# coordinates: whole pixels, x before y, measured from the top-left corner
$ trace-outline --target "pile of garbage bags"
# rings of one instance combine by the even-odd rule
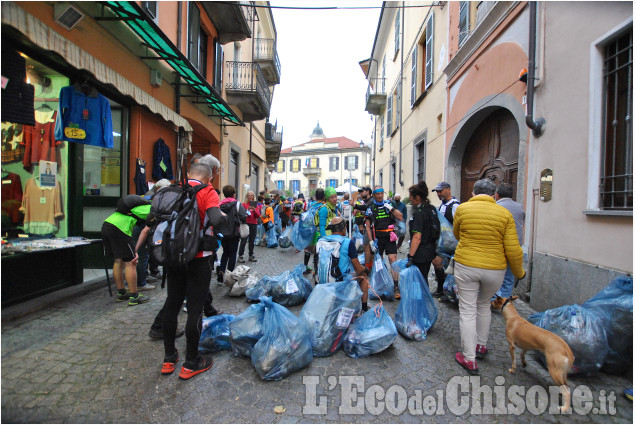
[[[378,305],[369,310],[351,324],[345,336],[342,346],[343,350],[348,356],[356,359],[367,357],[372,354],[378,353],[386,349],[393,343],[397,336],[397,331],[394,322],[385,310],[382,305]]]
[[[202,324],[202,329],[198,350],[204,354],[214,353],[223,350],[232,348],[229,341],[230,333],[229,326],[236,316],[224,314],[218,315],[203,319]]]
[[[570,347],[575,357],[573,372],[591,374],[601,369],[609,373],[619,374],[627,371],[632,364],[633,304],[633,281],[631,277],[621,276],[614,280],[596,295],[581,305],[569,305],[533,314],[527,319],[532,323],[542,328],[550,331],[563,338]]]
[[[315,356],[321,357],[333,355],[341,346],[343,338],[354,315],[361,310],[361,300],[362,292],[356,280],[346,280],[339,282],[333,282],[317,285],[314,289],[300,312],[300,318],[308,330],[310,342]]]
[[[394,292],[394,282],[390,271],[386,266],[381,256],[376,252],[373,258],[373,263],[369,280],[370,287],[369,292],[369,298],[373,300],[381,299],[390,301],[394,300],[395,295]]]
[[[260,340],[264,332],[263,325],[265,306],[262,302],[250,306],[236,317],[229,325],[229,340],[233,353],[237,356],[251,357],[254,345]]]
[[[291,226],[287,226],[286,228],[278,238],[278,246],[281,248],[287,248],[291,247],[292,243],[291,236],[293,229]]]
[[[254,276],[249,275],[250,267],[243,265],[239,265],[232,271],[227,270],[224,275],[224,284],[230,288],[229,296],[243,296],[247,290],[256,284],[257,280]]]
[[[445,217],[444,215],[437,210],[437,214],[440,222],[440,235],[437,243],[436,252],[439,256],[448,258],[454,256],[455,250],[458,244],[458,242],[454,235],[453,231],[453,227]]]
[[[420,271],[416,266],[406,267],[406,258],[393,263],[393,269],[399,273],[399,287],[401,296],[401,300],[395,314],[395,322],[398,332],[403,336],[408,339],[419,341],[425,340],[429,329],[435,324],[438,314],[438,312],[429,290],[428,285]]]
[[[263,335],[254,346],[251,355],[252,363],[260,377],[265,380],[280,380],[308,365],[313,359],[313,353],[307,329],[303,322],[284,307],[274,302],[269,297],[261,297],[260,301],[264,306]]]
[[[245,294],[248,300],[255,301],[259,300],[263,296],[270,296],[276,302],[284,306],[293,306],[301,304],[308,298],[313,288],[309,282],[302,274],[305,269],[304,265],[300,263],[290,271],[288,270],[277,276],[265,276],[257,281],[255,285],[247,290]]]

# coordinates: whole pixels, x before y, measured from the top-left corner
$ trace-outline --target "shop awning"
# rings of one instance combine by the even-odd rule
[[[159,115],[187,132],[186,139],[186,147],[191,143],[191,134],[193,129],[187,120],[118,73],[76,45],[12,2],[2,1],[1,6],[1,16],[2,24],[13,27],[39,48],[56,53],[66,60],[66,62],[75,68],[89,71],[96,79],[105,84],[110,84],[123,94],[131,97],[139,104],[147,107],[150,111]]]
[[[162,59],[172,67],[189,87],[198,96],[214,111],[214,115],[236,125],[245,125],[242,121],[216,91],[164,33],[140,7],[136,2],[128,1],[110,1],[102,3],[108,6],[115,15],[120,19],[158,55],[157,59]],[[106,17],[94,19],[111,19]]]

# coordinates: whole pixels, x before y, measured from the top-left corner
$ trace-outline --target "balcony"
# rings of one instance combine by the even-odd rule
[[[201,4],[217,30],[220,44],[225,44],[232,41],[241,41],[251,37],[251,33],[250,24],[253,20],[253,7],[246,1],[230,1],[228,2],[204,1]]]
[[[254,62],[258,63],[267,82],[272,85],[280,83],[281,68],[276,48],[276,44],[274,39],[259,39],[261,38],[255,40],[254,53]]]
[[[243,112],[243,122],[251,122],[266,119],[270,113],[272,95],[264,76],[258,64],[251,62],[242,62],[228,61],[226,64],[227,71],[225,87],[227,96],[228,103],[237,106]]]
[[[304,167],[302,170],[303,174],[308,177],[309,176],[320,176],[321,174],[321,168],[317,167]]]
[[[276,132],[277,124],[272,124],[267,122],[265,125],[265,144],[266,162],[269,164],[273,164],[277,163],[279,158],[281,149],[282,141],[282,132]]]
[[[365,110],[373,115],[380,115],[383,113],[386,103],[385,78],[369,78],[369,84],[366,95],[366,105]]]

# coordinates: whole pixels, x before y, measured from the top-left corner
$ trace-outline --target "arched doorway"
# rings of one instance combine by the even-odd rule
[[[472,134],[466,146],[461,165],[461,184],[460,201],[465,202],[470,199],[474,184],[478,179],[489,178],[493,180],[495,184],[503,183],[509,183],[514,187],[513,199],[516,199],[518,175],[519,143],[519,133],[518,124],[512,113],[506,109],[500,107],[485,118]]]

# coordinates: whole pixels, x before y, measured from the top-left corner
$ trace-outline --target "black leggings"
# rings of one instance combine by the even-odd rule
[[[186,296],[188,300],[187,320],[185,329],[187,342],[186,362],[195,362],[199,359],[198,347],[202,326],[203,305],[208,296],[213,264],[213,256],[201,258],[196,258],[185,266],[175,267],[166,267],[167,273],[167,295],[162,320],[165,354],[167,356],[171,355],[176,351],[175,342],[175,336],[177,328],[177,318]]]
[[[257,234],[257,224],[248,224],[249,228],[249,236],[241,239],[240,244],[238,255],[243,256],[245,251],[245,247],[249,242],[249,247],[248,251],[250,256],[254,256],[254,244]]]
[[[221,242],[223,249],[223,253],[221,257],[220,267],[220,271],[224,272],[226,270],[233,271],[235,267],[236,261],[236,257],[240,240],[239,237],[228,238],[226,237],[221,240]]]

